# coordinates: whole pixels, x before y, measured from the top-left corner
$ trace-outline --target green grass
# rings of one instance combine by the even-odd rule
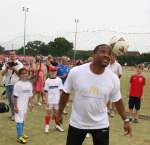
[[[44,108],[42,107],[35,106],[32,112],[29,112],[28,115],[25,125],[25,131],[30,137],[28,145],[65,145],[65,140],[66,140],[69,115],[65,116],[64,124],[65,130],[65,132],[63,133],[58,132],[53,129],[53,125],[51,125],[51,128],[49,134],[44,134],[43,131],[43,117],[45,113]],[[110,145],[150,145],[150,121],[143,120],[138,124],[132,124],[133,132],[133,137],[127,137],[123,135],[124,133],[122,127],[123,129],[123,124],[119,116],[117,114],[114,118],[110,118]],[[14,145],[18,144],[15,139],[16,133],[15,124],[16,123],[9,120],[9,113],[3,113],[5,114],[0,114],[0,145]],[[144,75],[146,78],[145,96],[144,102],[142,104],[142,108],[141,113],[144,114],[149,115],[150,109],[150,100],[149,93],[150,87],[149,89],[150,83],[149,72],[145,72]],[[126,108],[127,108],[128,93],[129,79],[131,75],[134,72],[128,71],[125,71],[121,80],[121,89],[123,98]],[[92,145],[92,138],[86,138],[83,145]],[[71,103],[69,103],[69,107],[67,107],[67,111],[69,111],[70,113]]]

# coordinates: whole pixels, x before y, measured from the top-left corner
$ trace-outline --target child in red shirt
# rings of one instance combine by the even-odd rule
[[[138,123],[139,113],[139,111],[141,107],[141,100],[143,100],[143,91],[145,84],[145,79],[143,75],[142,74],[143,67],[140,63],[139,65],[137,65],[136,69],[136,73],[131,76],[130,81],[130,85],[129,100],[128,104],[129,106],[129,113],[130,121],[134,120],[133,121],[134,123]],[[133,113],[133,109],[135,108],[135,110]]]

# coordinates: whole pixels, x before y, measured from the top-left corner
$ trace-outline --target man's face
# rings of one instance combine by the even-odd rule
[[[116,57],[113,53],[112,55],[111,53],[110,62],[112,65],[115,61],[116,59]]]
[[[109,48],[105,47],[102,47],[98,49],[98,51],[94,54],[93,55],[94,63],[95,63],[101,66],[101,67],[105,67],[109,64],[110,60],[111,53]]]
[[[16,59],[16,53],[13,51],[9,53],[9,57],[11,61],[15,61]]]
[[[62,64],[67,65],[68,62],[68,58],[66,57],[62,57]]]

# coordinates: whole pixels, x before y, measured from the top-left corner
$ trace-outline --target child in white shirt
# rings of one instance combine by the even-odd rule
[[[63,132],[64,130],[60,125],[59,123],[58,125],[58,109],[59,103],[62,87],[62,80],[58,77],[57,76],[57,68],[53,66],[52,66],[49,68],[50,74],[49,78],[45,81],[45,87],[44,87],[46,99],[45,98],[46,102],[45,101],[46,105],[46,114],[44,118],[45,124],[45,133],[48,133],[49,129],[50,120],[53,119],[54,119],[55,123],[55,128],[60,131]]]
[[[24,68],[23,68],[19,70],[19,81],[16,82],[14,86],[14,90],[13,94],[14,98],[14,105],[15,119],[16,123],[17,137],[17,141],[24,144],[28,141],[25,140],[29,137],[27,135],[23,134],[24,123],[25,117],[28,109],[28,105],[30,107],[32,107],[31,102],[32,99],[31,98],[33,95],[32,90],[33,92],[32,85],[28,79],[27,80],[28,76],[28,70]]]

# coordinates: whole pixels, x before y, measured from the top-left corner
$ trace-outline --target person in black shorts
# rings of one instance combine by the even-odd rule
[[[145,79],[143,75],[141,74],[142,72],[142,68],[143,68],[141,64],[140,64],[138,65],[137,65],[136,69],[136,73],[131,76],[130,81],[130,85],[129,100],[128,104],[129,106],[129,117],[130,121],[134,121],[132,122],[137,123],[139,122],[139,111],[141,107],[141,102],[143,99],[143,91],[145,84]]]

